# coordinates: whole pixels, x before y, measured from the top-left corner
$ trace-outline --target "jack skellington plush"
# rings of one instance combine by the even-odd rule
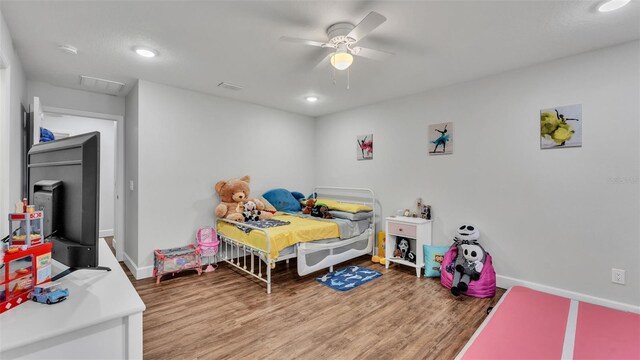
[[[457,256],[453,266],[449,269],[454,275],[451,289],[451,293],[456,296],[468,290],[468,285],[471,280],[478,280],[486,258],[484,249],[477,242],[479,238],[480,234],[479,230],[476,226],[468,224],[463,224],[457,230],[457,235],[454,239],[454,245],[457,246]]]

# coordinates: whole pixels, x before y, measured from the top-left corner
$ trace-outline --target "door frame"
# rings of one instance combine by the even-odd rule
[[[44,113],[48,113],[91,118],[115,121],[116,125],[116,144],[115,187],[114,192],[115,196],[114,233],[114,247],[116,251],[116,258],[119,262],[124,260],[124,228],[125,224],[124,205],[124,116],[110,114],[91,112],[46,106],[42,107]]]
[[[10,158],[10,137],[11,105],[10,70],[4,54],[0,51],[0,144],[0,214],[7,214],[6,217],[11,211],[11,202],[10,175],[11,171]],[[4,235],[5,231],[9,230],[4,222],[5,218],[0,218],[3,222],[0,226],[0,234]]]

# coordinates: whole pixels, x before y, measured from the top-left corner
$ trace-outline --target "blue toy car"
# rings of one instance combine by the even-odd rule
[[[57,283],[49,283],[37,286],[36,286],[31,293],[31,300],[42,303],[51,304],[60,302],[66,299],[69,295],[68,289],[64,288],[59,288]]]

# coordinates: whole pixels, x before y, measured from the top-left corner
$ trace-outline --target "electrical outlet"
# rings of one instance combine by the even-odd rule
[[[625,270],[618,269],[612,268],[612,282],[615,283],[624,285],[625,283]]]

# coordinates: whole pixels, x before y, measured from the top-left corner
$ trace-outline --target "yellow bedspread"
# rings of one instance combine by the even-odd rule
[[[296,243],[335,238],[340,238],[339,227],[335,222],[317,220],[285,214],[276,214],[273,219],[290,222],[291,224],[264,229],[268,232],[271,242],[271,258],[277,258],[280,251]],[[253,230],[248,234],[238,228],[233,224],[220,221],[218,224],[218,232],[237,241],[247,244],[262,250],[267,251],[267,244],[266,237],[263,231]]]

